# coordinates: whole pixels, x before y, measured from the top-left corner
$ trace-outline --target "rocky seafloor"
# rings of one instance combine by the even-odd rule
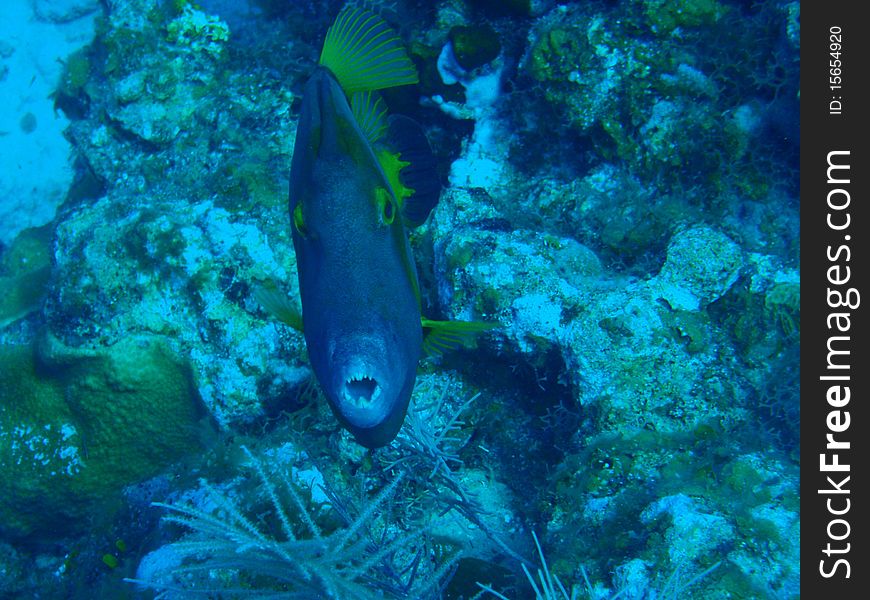
[[[312,377],[302,335],[265,312],[255,297],[258,286],[273,285],[292,299],[299,292],[287,204],[288,175],[303,84],[316,64],[325,31],[344,3],[265,0],[15,0],[0,30],[0,83],[6,108],[0,122],[0,466],[0,596],[5,598],[368,597],[435,598],[794,598],[799,596],[799,401],[798,2],[709,0],[376,2],[371,5],[398,29],[420,74],[420,84],[384,91],[389,110],[411,116],[427,131],[445,185],[429,222],[410,233],[428,318],[498,321],[471,346],[422,360],[405,428],[390,446],[369,453],[336,423]]]

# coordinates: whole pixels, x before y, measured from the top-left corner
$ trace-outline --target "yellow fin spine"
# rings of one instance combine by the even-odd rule
[[[377,142],[384,134],[388,128],[386,106],[378,93],[374,91],[355,92],[351,98],[351,108],[358,125],[363,133],[371,144]]]

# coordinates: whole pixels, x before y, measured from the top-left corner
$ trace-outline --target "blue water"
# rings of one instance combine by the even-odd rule
[[[398,32],[420,82],[380,91],[387,112],[412,118],[427,135],[441,187],[440,200],[423,226],[397,228],[409,239],[423,318],[491,324],[420,360],[410,407],[396,440],[368,451],[337,421],[310,366],[304,335],[286,323],[301,301],[287,188],[306,82],[342,2],[13,0],[0,27],[0,346],[0,598],[164,598],[261,596],[287,598],[794,598],[799,596],[799,300],[798,105],[799,4],[705,0],[613,2],[381,2],[370,6]],[[360,327],[378,327],[393,315],[360,318]],[[368,222],[362,213],[346,219],[362,235]]]

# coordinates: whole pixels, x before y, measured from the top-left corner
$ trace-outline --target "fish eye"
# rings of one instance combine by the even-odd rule
[[[388,191],[382,187],[378,187],[376,191],[376,200],[382,223],[387,226],[391,225],[395,217],[395,207],[392,199]]]
[[[297,204],[293,211],[292,219],[293,225],[299,235],[303,237],[307,237],[307,230],[305,226],[301,203],[297,203]]]

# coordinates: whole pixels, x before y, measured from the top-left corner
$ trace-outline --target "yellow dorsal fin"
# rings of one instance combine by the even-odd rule
[[[351,109],[357,123],[365,136],[372,145],[384,135],[388,127],[386,107],[378,92],[373,91],[354,93],[351,98]]]
[[[376,90],[419,82],[416,70],[405,50],[400,39],[389,25],[378,15],[362,8],[348,5],[338,15],[327,33],[319,63],[333,73],[346,94],[351,95],[356,92]]]

